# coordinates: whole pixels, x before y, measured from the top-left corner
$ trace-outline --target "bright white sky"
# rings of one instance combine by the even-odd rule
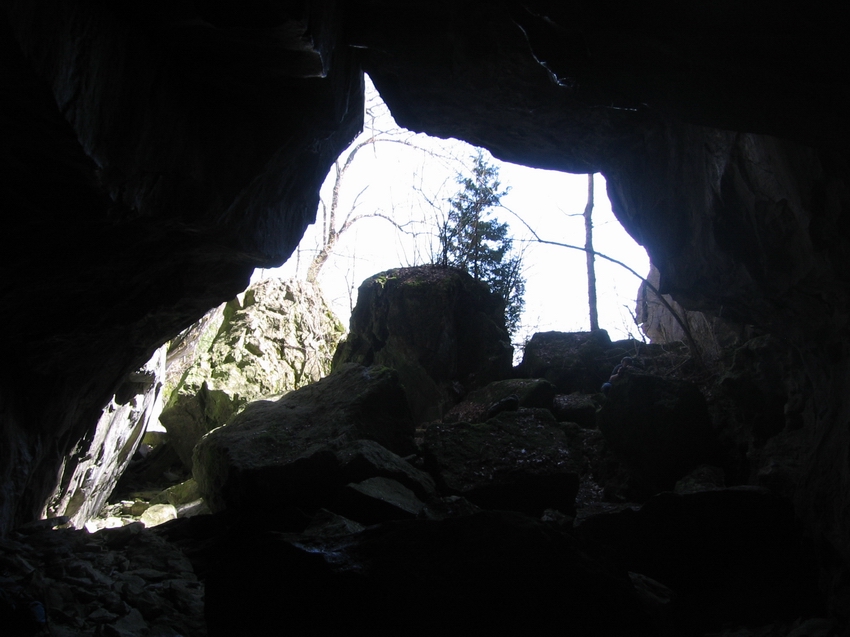
[[[319,280],[327,301],[347,326],[359,283],[374,274],[390,268],[428,263],[436,249],[437,220],[449,207],[446,201],[461,188],[456,181],[457,172],[470,164],[475,148],[456,139],[443,140],[406,132],[407,144],[385,142],[361,149],[342,182],[337,227],[356,201],[355,215],[377,212],[390,216],[418,236],[405,235],[384,219],[369,216],[352,225],[339,241],[333,257],[323,267]],[[510,226],[515,248],[525,250],[526,303],[521,327],[513,341],[520,343],[537,331],[580,331],[589,329],[585,252],[536,243],[524,224],[507,210],[496,210],[493,215]],[[584,246],[584,210],[587,198],[587,176],[534,169],[495,160],[485,152],[485,157],[499,167],[500,182],[511,189],[501,204],[521,217],[541,239]],[[640,336],[631,316],[640,280],[619,266],[597,258],[596,269],[600,327],[607,329],[613,340]],[[631,239],[613,215],[602,175],[595,175],[594,250],[623,262],[645,276],[650,266],[645,250]],[[254,280],[271,276],[304,278],[321,236],[322,210],[320,206],[316,224],[309,227],[297,251],[281,269],[256,271]],[[384,130],[396,127],[385,106],[379,102],[371,111],[380,113],[374,128]],[[330,205],[335,172],[332,168],[322,190],[322,200]],[[371,104],[379,100],[367,78],[367,96],[372,92]]]

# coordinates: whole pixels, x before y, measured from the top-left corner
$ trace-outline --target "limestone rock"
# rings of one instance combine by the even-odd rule
[[[438,485],[448,494],[457,494],[484,508],[516,510],[538,515],[549,507],[569,512],[574,509],[579,480],[580,461],[570,449],[567,437],[548,411],[536,409],[502,413],[485,423],[432,424],[425,431],[423,454],[428,468],[437,478]]]
[[[138,447],[148,424],[155,421],[162,409],[162,397],[166,366],[166,347],[160,347],[144,367],[126,377],[125,381],[102,412],[93,437],[84,447],[65,459],[59,483],[45,509],[44,516],[68,516],[73,527],[80,528],[92,517],[99,514]]]
[[[152,504],[162,504],[167,503],[175,506],[182,505],[195,501],[200,497],[200,492],[197,483],[194,479],[190,479],[181,483],[169,487],[163,491],[152,500]]]
[[[241,296],[223,306],[221,321],[209,319],[207,332],[198,337],[198,347],[202,350],[194,363],[186,371],[160,417],[168,432],[170,441],[186,467],[191,469],[192,448],[204,434],[228,421],[251,400],[283,393],[318,380],[328,373],[333,352],[345,329],[322,299],[319,289],[309,283],[293,280],[267,279],[254,284]]]
[[[400,455],[414,453],[413,428],[403,388],[395,371],[384,367],[364,367],[350,363],[318,382],[291,392],[277,401],[259,401],[252,403],[228,424],[211,432],[196,446],[194,476],[205,499],[214,512],[228,507],[238,509],[273,501],[279,506],[301,506],[322,507],[337,489],[350,482],[362,480],[372,476],[351,477],[366,463],[349,461],[356,455],[347,447],[359,440],[371,440]]]
[[[675,301],[670,295],[663,295],[667,305],[661,302],[656,294],[643,282],[638,290],[636,306],[636,319],[640,325],[640,329],[653,343],[664,344],[679,341],[686,341],[687,337],[683,327],[670,311],[669,306],[687,328],[702,357],[709,360],[717,360],[722,354],[724,350],[737,344],[742,327],[706,313],[688,310]],[[658,289],[660,282],[660,273],[654,265],[650,263],[650,271],[646,277],[650,284]]]
[[[691,472],[676,483],[674,490],[675,493],[684,495],[685,494],[725,488],[725,478],[723,470],[719,467],[708,465],[702,465]]]
[[[443,422],[481,422],[487,419],[491,408],[498,408],[498,403],[512,396],[516,397],[516,407],[551,409],[555,391],[554,385],[544,379],[508,379],[494,382],[482,388],[469,393],[460,403],[447,412],[443,418]]]
[[[553,413],[558,421],[563,421],[574,422],[585,428],[592,428],[596,426],[596,415],[597,405],[590,396],[576,392],[572,394],[559,394],[554,397],[553,402]]]
[[[607,353],[612,345],[606,330],[599,330],[595,332],[547,332],[535,333],[526,346],[519,370],[524,378],[544,378],[556,386],[558,393],[568,394],[578,391],[588,394],[598,392],[601,385],[608,380],[613,360],[618,360]]]
[[[546,168],[605,172],[613,210],[662,270],[662,288],[689,308],[713,310],[785,337],[802,353],[802,410],[794,409],[797,473],[782,470],[800,516],[815,541],[850,561],[850,367],[848,283],[850,235],[846,47],[842,4],[761,6],[744,3],[686,2],[667,12],[648,11],[647,6],[543,1],[508,3],[198,3],[127,5],[35,0],[4,3],[0,53],[9,91],[4,91],[3,198],[10,220],[11,246],[2,256],[1,306],[8,310],[3,335],[4,369],[0,386],[0,533],[38,517],[68,456],[83,457],[104,405],[127,373],[142,366],[158,345],[243,288],[253,267],[285,261],[315,213],[319,186],[329,167],[362,123],[361,69],[368,70],[402,124],[445,137],[456,136],[490,148],[498,157]]]
[[[193,366],[197,365],[203,356],[210,350],[224,320],[224,311],[227,306],[226,302],[210,310],[200,319],[184,330],[169,342],[166,363],[166,396],[169,397],[181,384],[184,376]]]
[[[716,452],[717,442],[705,400],[696,386],[682,381],[676,381],[630,371],[625,377],[615,383],[597,415],[597,422],[611,449],[626,461],[640,475],[657,482],[657,489],[671,489],[676,480],[703,462],[710,461]]]
[[[99,634],[132,637],[179,634],[188,637],[206,637],[203,605],[204,589],[182,551],[137,522],[133,525],[91,533],[72,529],[28,528],[26,533],[14,533],[0,540],[0,560],[3,564],[4,576],[0,580],[0,613],[3,619],[3,635],[14,636],[50,634],[56,637]],[[45,617],[41,625],[17,626],[7,614],[7,600],[19,608],[30,609],[38,606]]]
[[[147,527],[157,526],[171,520],[177,519],[178,515],[175,506],[168,504],[154,504],[145,510],[140,517],[140,521]]]
[[[770,336],[762,336],[749,340],[735,351],[732,363],[720,379],[719,386],[724,396],[730,399],[728,418],[744,427],[752,436],[752,442],[760,448],[767,439],[777,434],[787,427],[791,430],[801,427],[804,402],[799,391],[791,392],[789,370],[798,366],[798,361],[789,348]]]
[[[417,497],[425,501],[431,500],[437,493],[434,481],[429,474],[415,467],[404,459],[372,440],[362,439],[353,441],[335,452],[341,470],[344,475],[349,476],[351,481],[358,481],[373,477],[391,478],[414,492]]]
[[[335,537],[344,537],[361,531],[366,527],[356,522],[348,519],[325,509],[320,509],[313,517],[308,527],[304,529],[303,536],[324,538]]]
[[[352,314],[349,335],[340,345],[334,357],[334,368],[348,361],[366,365],[379,364],[395,368],[407,391],[412,414],[416,423],[438,419],[458,400],[451,384],[458,381],[467,389],[483,386],[492,381],[504,379],[510,374],[512,350],[505,326],[503,304],[483,283],[475,281],[465,272],[434,266],[390,270],[369,278],[359,287],[357,304]]]
[[[341,492],[335,508],[343,515],[363,524],[370,525],[389,520],[400,519],[414,519],[425,509],[425,504],[416,497],[414,493],[395,480],[382,477],[373,477],[358,483],[350,483]]]
[[[51,8],[26,3],[3,11],[0,58],[17,90],[4,96],[2,111],[13,133],[2,148],[7,205],[16,210],[19,224],[10,239],[17,247],[2,255],[2,307],[11,309],[3,345],[9,369],[0,383],[0,525],[5,532],[38,517],[55,487],[64,460],[92,440],[100,413],[124,377],[142,366],[160,345],[245,288],[255,267],[280,266],[294,250],[306,226],[314,220],[321,184],[335,160],[359,131],[363,121],[363,74],[342,34],[342,13],[333,2],[276,11],[277,17],[242,20],[238,7],[230,20],[199,11],[105,11],[84,3]]]
[[[139,368],[163,342],[245,287],[253,267],[284,262],[315,213],[321,179],[362,123],[362,68],[369,72],[401,124],[444,137],[455,136],[485,146],[501,158],[545,168],[605,173],[613,210],[632,236],[646,247],[661,272],[661,288],[690,309],[713,311],[786,338],[800,354],[798,396],[789,401],[786,424],[796,428],[767,438],[765,449],[781,436],[791,453],[753,468],[770,481],[784,483],[814,544],[850,563],[850,304],[847,297],[850,266],[850,176],[845,21],[841,2],[814,6],[702,2],[678,4],[675,11],[650,11],[645,4],[534,2],[518,3],[229,3],[129,4],[34,0],[3,3],[0,56],[9,87],[2,95],[4,184],[11,248],[2,252],[0,304],[6,311],[0,403],[0,535],[38,517],[68,457],[83,458],[103,407],[127,373]],[[848,609],[846,579],[837,573],[820,580],[834,591],[833,608]],[[469,614],[475,622],[489,607],[479,597]],[[847,614],[835,631],[847,632]],[[474,581],[459,589],[479,592]]]

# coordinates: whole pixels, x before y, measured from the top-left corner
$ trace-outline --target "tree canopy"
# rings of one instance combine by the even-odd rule
[[[509,225],[492,217],[494,211],[500,204],[501,198],[509,192],[508,188],[502,188],[498,178],[498,168],[487,162],[480,150],[473,157],[473,167],[470,175],[458,175],[457,181],[461,189],[447,201],[451,207],[439,230],[440,251],[439,259],[442,265],[464,269],[474,278],[488,284],[493,292],[499,295],[505,303],[506,322],[509,332],[514,333],[518,327],[524,304],[525,279],[522,275],[522,255],[513,250],[513,240],[509,234]]]

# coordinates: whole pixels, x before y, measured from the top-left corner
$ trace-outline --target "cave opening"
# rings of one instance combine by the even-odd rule
[[[501,161],[461,140],[434,138],[398,127],[367,74],[365,130],[344,150],[324,181],[316,222],[310,225],[292,257],[281,268],[256,270],[252,282],[271,277],[310,278],[318,256],[323,252],[319,281],[333,310],[346,326],[355,305],[358,285],[367,277],[389,269],[435,262],[439,253],[439,225],[459,187],[458,180],[470,173],[470,161],[479,150],[485,153],[486,161],[499,171],[500,182],[507,192],[493,212],[510,226],[510,235],[521,253],[525,280],[524,307],[519,327],[512,336],[518,364],[522,347],[535,332],[588,330],[586,257],[578,248],[584,248],[585,230],[582,214],[588,199],[586,176],[533,168]],[[632,338],[643,340],[636,303],[641,279],[620,264],[596,258],[599,324],[616,340]],[[647,253],[628,235],[612,212],[603,175],[594,175],[593,221],[595,250],[613,258],[645,277],[650,271]],[[575,248],[540,243],[535,239],[565,243]],[[335,218],[336,229],[328,228],[328,216]]]
[[[332,629],[448,631],[469,624],[482,631],[547,632],[554,625],[582,634],[847,635],[850,622],[850,456],[848,261],[847,59],[841,8],[765,11],[697,2],[674,12],[643,4],[617,21],[606,3],[564,8],[554,3],[277,3],[271,11],[232,7],[200,12],[189,3],[108,7],[70,0],[54,7],[39,1],[5,3],[0,20],[3,90],[3,200],[12,212],[0,296],[7,311],[0,388],[0,621],[13,634],[263,634],[271,623],[301,633]],[[424,277],[451,303],[459,289],[481,302],[457,313],[456,336],[414,363],[398,333],[368,322],[336,372],[280,401],[244,409],[230,433],[211,435],[202,451],[217,512],[155,527],[47,532],[43,506],[58,482],[64,491],[50,504],[97,508],[99,475],[114,471],[101,451],[126,450],[150,404],[144,391],[162,385],[144,364],[164,342],[243,289],[253,271],[285,262],[311,219],[326,170],[359,131],[362,70],[367,70],[405,127],[472,142],[503,158],[540,168],[603,173],[616,216],[652,255],[660,290],[688,310],[729,322],[731,343],[715,373],[700,377],[687,367],[688,347],[656,356],[585,336],[550,337],[519,377],[490,381],[511,367],[485,298],[463,280]],[[375,309],[403,308],[416,340],[447,315],[436,300],[422,303],[422,280],[393,271],[367,279]],[[241,444],[250,439],[279,459],[294,445],[282,433],[258,426],[279,410],[312,416],[323,409],[332,429],[302,438],[304,454],[265,473]],[[269,304],[257,292],[234,300],[217,318],[248,329],[221,347],[245,370],[245,356],[282,349],[250,336],[249,307]],[[184,411],[227,417],[233,405],[199,381],[201,399]],[[431,406],[463,397],[467,409],[422,430],[404,410],[432,419]],[[628,353],[644,364],[596,399],[600,383]],[[266,313],[279,327],[331,318],[320,310],[296,322],[290,310]],[[133,418],[123,437],[98,434],[98,423]],[[286,372],[301,382],[312,373],[303,357]],[[464,363],[457,384],[440,374]],[[293,289],[267,290],[283,304]],[[534,479],[504,467],[542,470]],[[389,340],[404,346],[378,355]]]

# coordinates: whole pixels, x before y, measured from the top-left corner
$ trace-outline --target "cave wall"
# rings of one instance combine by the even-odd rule
[[[87,440],[101,408],[125,374],[145,361],[156,346],[246,285],[251,269],[285,261],[315,213],[318,188],[331,162],[361,126],[362,69],[369,73],[400,125],[434,135],[458,137],[487,148],[502,159],[550,169],[604,172],[616,215],[661,271],[661,289],[690,309],[712,312],[766,329],[799,351],[805,392],[799,450],[800,480],[792,497],[809,527],[850,559],[850,366],[845,345],[848,335],[847,273],[850,269],[848,81],[843,19],[838,6],[779,7],[765,2],[621,3],[491,2],[344,2],[154,3],[132,9],[70,0],[62,2],[6,2],[0,15],[0,54],[4,84],[1,115],[8,141],[3,150],[2,200],[15,220],[12,250],[4,251],[1,294],[11,323],[3,333],[6,362],[0,381],[0,531],[32,518],[55,483],[59,458]]]
[[[240,11],[199,13],[191,2],[113,5],[104,2],[5,2],[0,17],[3,89],[1,116],[5,133],[0,196],[10,218],[2,260],[2,305],[8,318],[3,335],[4,364],[0,386],[0,530],[33,518],[54,486],[63,455],[88,443],[99,412],[126,374],[142,365],[164,341],[246,287],[253,268],[278,266],[289,256],[315,214],[319,188],[333,160],[357,133],[362,123],[363,75],[338,44],[341,23],[335,2],[313,3],[278,12],[245,6]]]

